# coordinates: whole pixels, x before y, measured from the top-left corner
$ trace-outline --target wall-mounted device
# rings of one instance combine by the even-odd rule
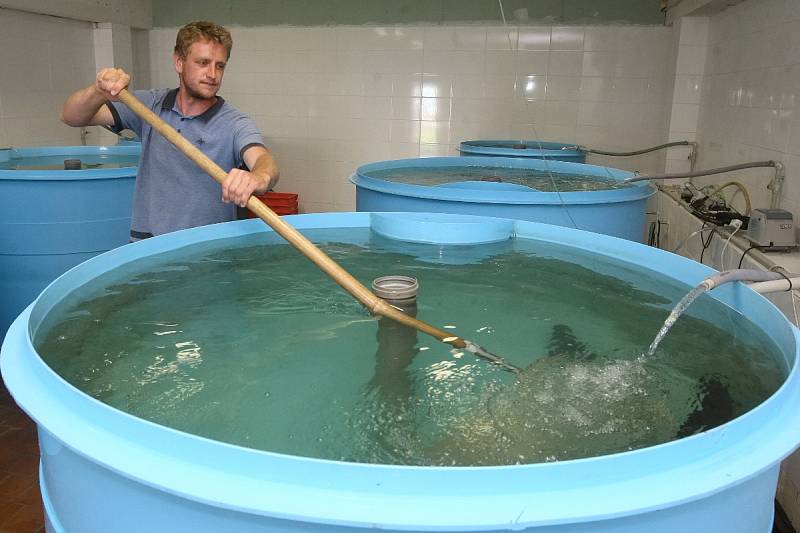
[[[750,216],[748,229],[742,234],[755,245],[767,251],[787,250],[797,246],[792,214],[788,211],[780,209],[769,209],[764,208],[753,210]]]

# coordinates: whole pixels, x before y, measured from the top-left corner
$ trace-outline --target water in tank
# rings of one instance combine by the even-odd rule
[[[375,343],[376,322],[362,307],[288,244],[258,236],[160,257],[158,262],[126,265],[124,274],[113,270],[71,296],[52,313],[53,327],[36,335],[36,347],[46,363],[76,387],[111,406],[164,425],[217,440],[292,455],[372,463],[424,465],[502,465],[576,459],[651,446],[710,429],[746,412],[773,394],[787,376],[777,347],[750,321],[705,297],[671,334],[655,358],[642,353],[684,287],[660,276],[630,275],[621,262],[546,243],[516,239],[486,245],[474,261],[462,246],[397,243],[368,228],[314,231],[309,236],[358,279],[370,280],[395,271],[419,280],[418,317],[505,355],[507,361],[526,370],[520,377],[466,353],[451,353],[449,346],[411,333],[409,343],[387,337],[384,347]],[[715,409],[702,409],[706,394],[714,394]],[[300,406],[295,391],[308,387]]]

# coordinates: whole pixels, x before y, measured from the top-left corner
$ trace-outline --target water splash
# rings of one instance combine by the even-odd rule
[[[681,315],[695,299],[711,288],[711,285],[704,281],[681,299],[667,318],[653,341],[650,345],[647,352],[647,356],[653,356],[658,346]]]

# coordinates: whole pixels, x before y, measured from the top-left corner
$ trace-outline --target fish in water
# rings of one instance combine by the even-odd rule
[[[681,404],[695,407],[685,418],[669,408],[676,403],[675,391],[664,390],[645,359],[615,359],[595,353],[567,325],[559,324],[552,327],[546,354],[528,366],[512,383],[490,382],[481,388],[469,388],[470,370],[449,362],[453,378],[447,382],[416,383],[426,391],[426,398],[418,398],[410,390],[405,399],[398,398],[398,386],[386,386],[391,380],[384,375],[378,388],[371,382],[372,399],[381,405],[373,419],[371,445],[366,438],[360,442],[363,447],[351,460],[358,460],[361,455],[401,464],[447,465],[489,465],[542,462],[574,459],[632,450],[670,441],[713,428],[731,419],[733,415],[732,399],[722,380],[716,376],[705,376],[698,380],[691,393]],[[463,380],[458,377],[463,370]]]
[[[682,438],[711,429],[725,423],[734,417],[734,403],[728,388],[719,376],[709,375],[701,378],[698,382],[696,388],[695,409],[691,412],[678,431],[677,437]]]

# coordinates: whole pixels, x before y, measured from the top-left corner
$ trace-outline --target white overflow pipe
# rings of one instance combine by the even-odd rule
[[[800,277],[796,274],[787,274],[785,275],[775,271],[764,271],[752,269],[737,269],[728,271],[721,272],[706,279],[700,284],[706,287],[706,290],[710,290],[723,284],[735,281],[746,282],[753,282],[746,286],[761,294],[766,293],[795,290],[800,288]]]
[[[762,294],[765,293],[788,291],[796,289],[800,289],[800,277],[787,278],[777,280],[758,282],[748,285],[748,287],[757,292]]]

